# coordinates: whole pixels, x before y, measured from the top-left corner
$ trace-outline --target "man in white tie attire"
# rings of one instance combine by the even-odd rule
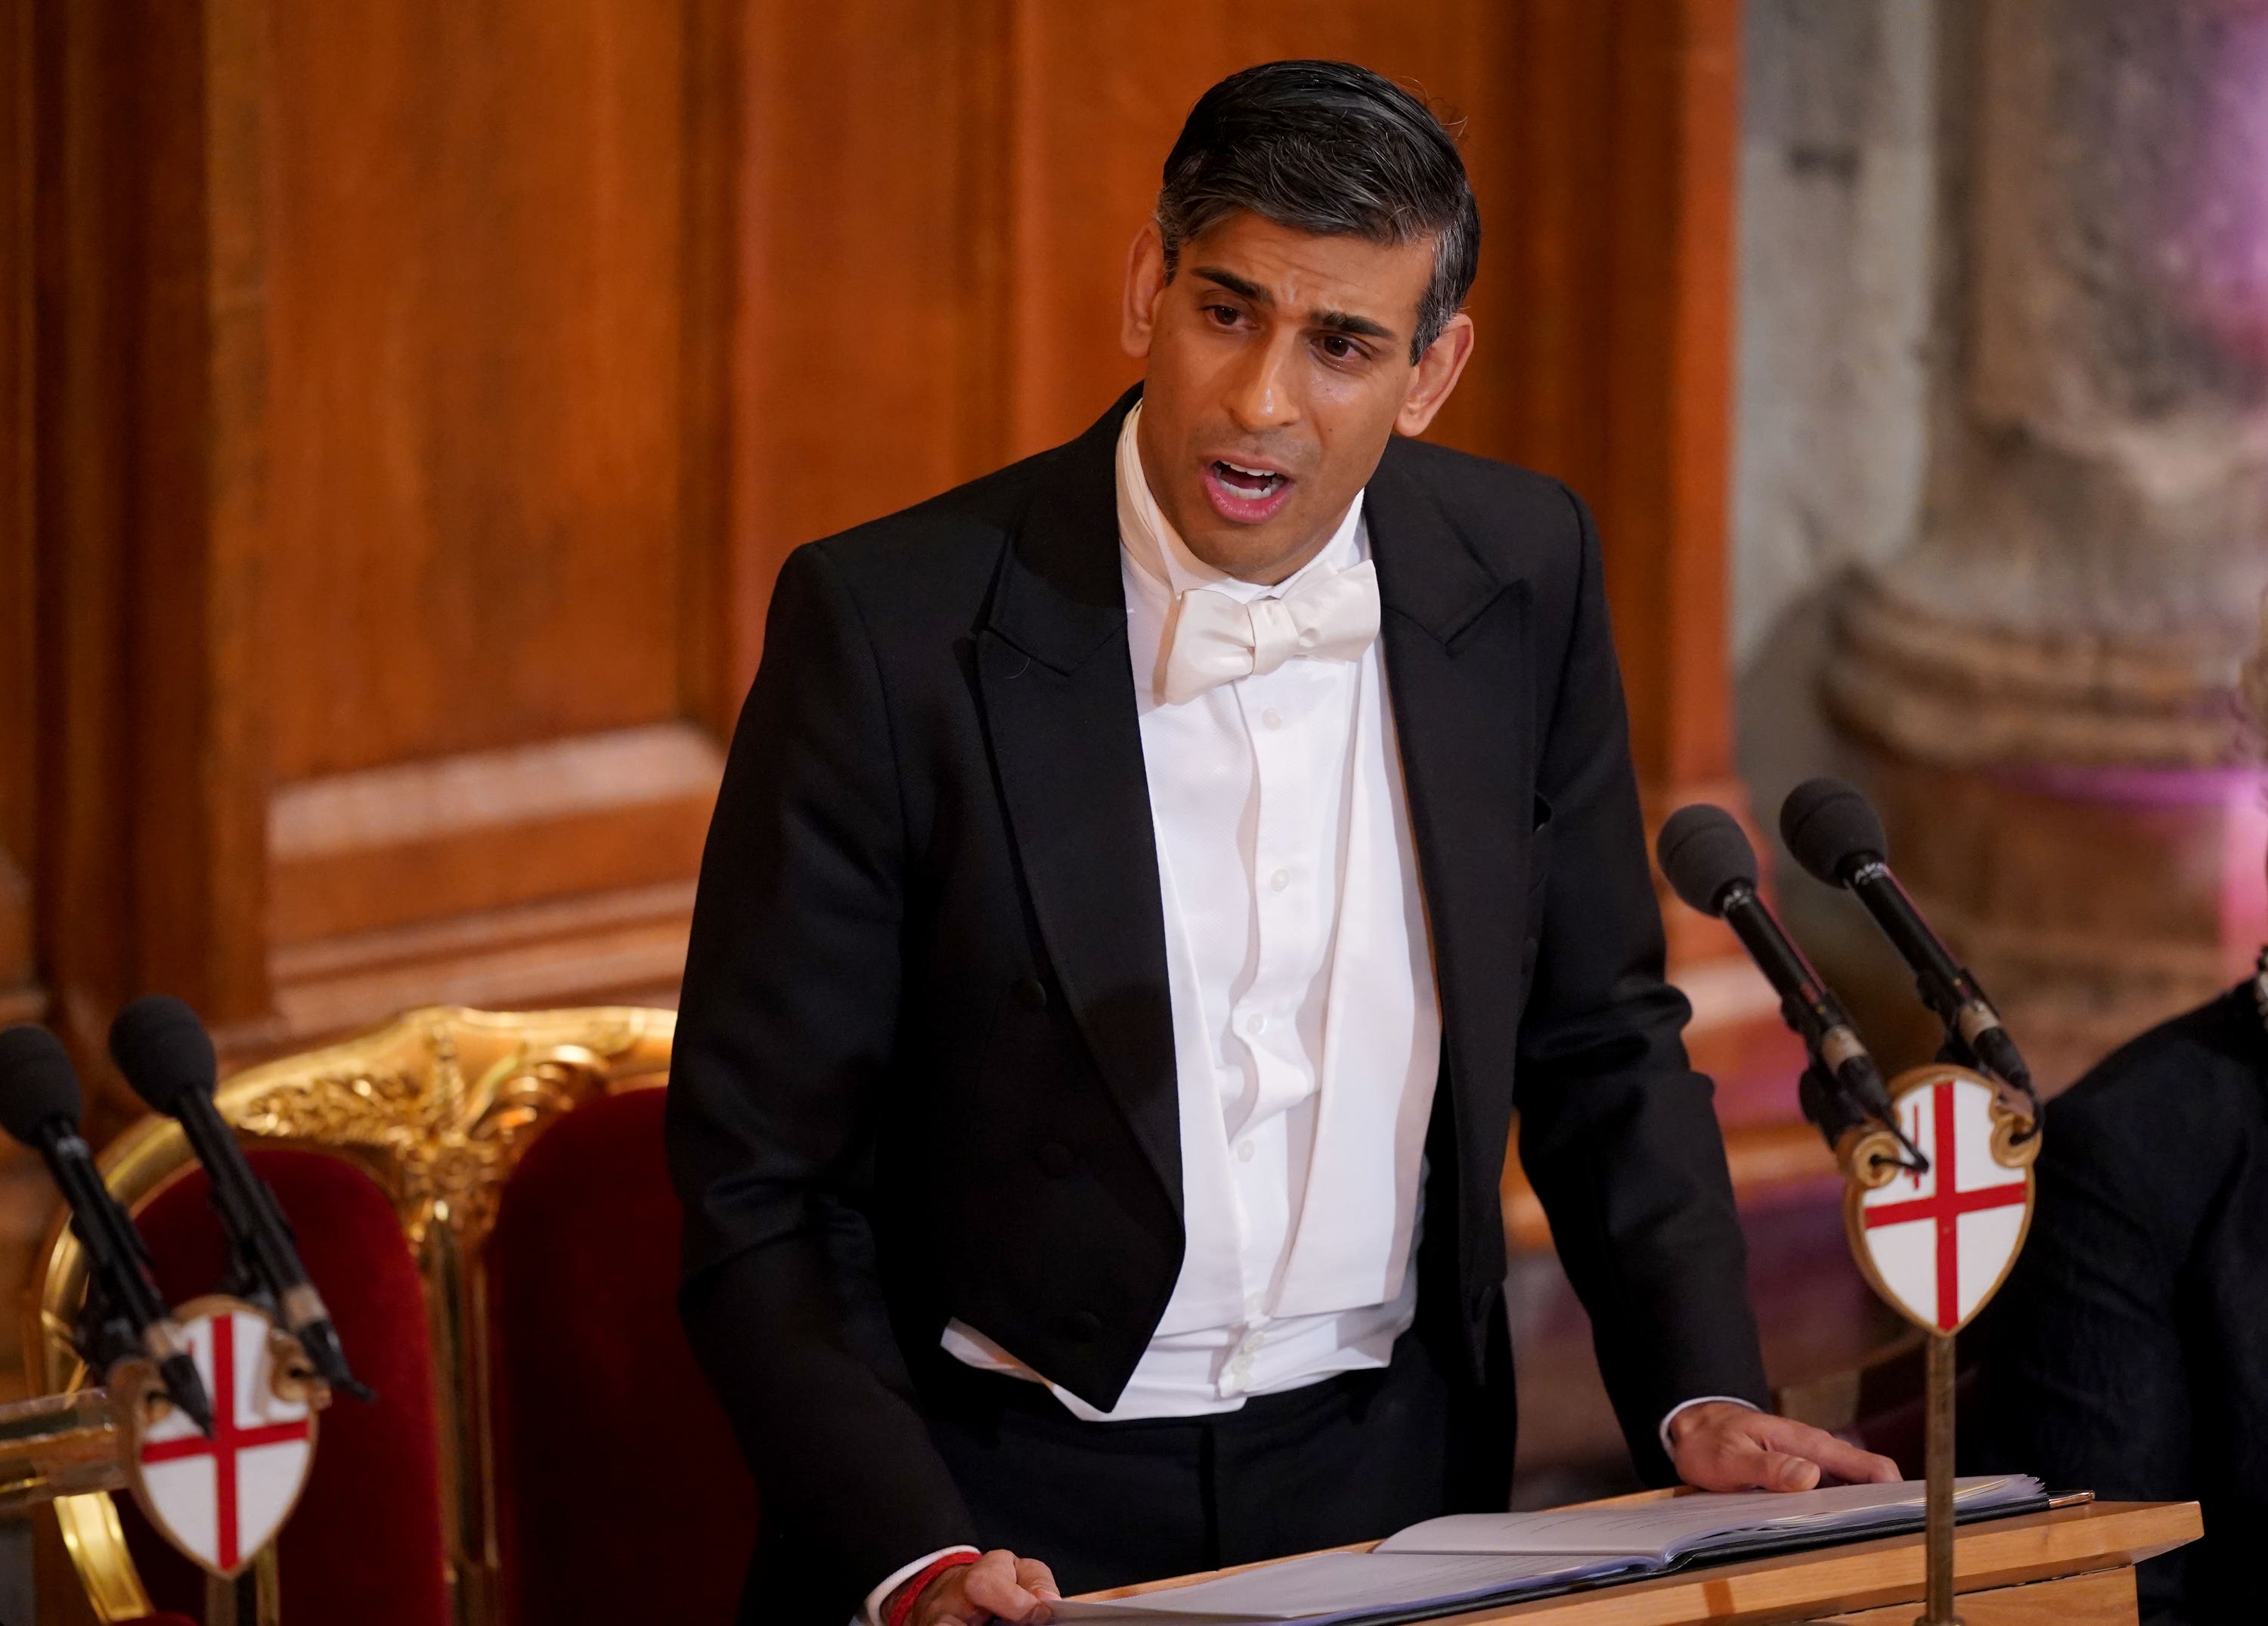
[[[1514,1426],[1498,1182],[1515,1102],[1527,1164],[1594,1326],[1602,1368],[1642,1471],[1719,1490],[1896,1476],[1888,1461],[1770,1415],[1718,1129],[1678,1038],[1687,1007],[1667,984],[1589,517],[1555,482],[1419,442],[1470,357],[1478,220],[1454,145],[1422,103],[1351,64],[1292,62],[1247,70],[1206,93],[1167,159],[1157,215],[1132,246],[1122,328],[1146,379],[1080,439],[911,511],[799,551],[784,568],[705,858],[669,1104],[674,1171],[688,1205],[686,1321],[755,1471],[765,1515],[742,1619],[893,1626],[1041,1620],[1059,1593],[1383,1535],[1419,1518],[1506,1505]]]

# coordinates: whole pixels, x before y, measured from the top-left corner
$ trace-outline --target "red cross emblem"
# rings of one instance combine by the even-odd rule
[[[2031,1194],[2029,1168],[2001,1162],[1993,1150],[1993,1091],[1987,1083],[1962,1071],[1937,1067],[1906,1076],[1894,1086],[1898,1113],[1910,1137],[1931,1159],[1927,1174],[1905,1174],[1860,1196],[1855,1237],[1874,1286],[1910,1319],[1944,1334],[1956,1331],[1990,1299],[2023,1242]]]
[[[182,1308],[180,1321],[215,1406],[215,1429],[209,1440],[184,1416],[172,1412],[151,1427],[140,1450],[135,1485],[146,1513],[175,1546],[217,1575],[234,1576],[272,1540],[296,1503],[312,1461],[313,1417],[306,1403],[274,1393],[268,1319],[250,1306],[228,1299],[210,1299]]]

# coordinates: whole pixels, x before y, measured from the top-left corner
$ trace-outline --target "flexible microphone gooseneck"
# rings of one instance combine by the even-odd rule
[[[122,1354],[139,1353],[151,1359],[173,1402],[209,1438],[214,1431],[214,1410],[183,1333],[151,1277],[145,1247],[131,1219],[104,1184],[87,1143],[77,1134],[83,1094],[62,1042],[44,1028],[27,1024],[0,1030],[0,1124],[12,1138],[40,1153],[71,1211],[71,1226],[86,1251],[92,1281],[88,1343],[110,1346],[82,1349],[81,1353],[99,1372]]]
[[[1783,929],[1758,892],[1758,861],[1748,838],[1730,813],[1710,804],[1696,804],[1679,810],[1664,824],[1656,843],[1657,860],[1677,896],[1696,910],[1727,921],[1781,1000],[1782,1017],[1804,1041],[1815,1064],[1802,1092],[1803,1109],[1833,1145],[1846,1129],[1872,1121],[1891,1130],[1918,1171],[1928,1166],[1899,1127],[1877,1065],[1837,999]],[[1813,1088],[1812,1075],[1831,1085],[1831,1092]]]
[[[274,1302],[279,1321],[299,1342],[316,1370],[333,1387],[367,1401],[375,1397],[351,1372],[329,1313],[298,1255],[294,1236],[267,1183],[254,1173],[213,1101],[218,1067],[212,1041],[202,1021],[186,1004],[166,996],[148,996],[131,1002],[115,1018],[109,1034],[110,1053],[131,1087],[152,1110],[177,1120],[210,1181],[212,1203],[227,1232],[240,1268],[261,1293]]]
[[[1845,887],[1856,896],[1916,976],[1920,998],[1939,1018],[1955,1060],[1963,1061],[2021,1091],[2030,1101],[2036,1122],[2039,1102],[2029,1067],[1973,975],[1959,963],[1931,929],[1889,868],[1886,835],[1877,812],[1854,786],[1824,776],[1799,785],[1783,803],[1779,822],[1784,842],[1803,868],[1823,883]]]

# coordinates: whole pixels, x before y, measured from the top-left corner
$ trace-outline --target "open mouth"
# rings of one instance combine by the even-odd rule
[[[1226,518],[1243,523],[1256,523],[1272,516],[1282,505],[1292,483],[1291,477],[1278,471],[1241,465],[1227,460],[1215,460],[1205,465],[1205,485],[1213,506]]]

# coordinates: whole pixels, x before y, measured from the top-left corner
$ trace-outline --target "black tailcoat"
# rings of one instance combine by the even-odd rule
[[[1160,887],[1128,643],[1116,511],[1114,451],[1131,394],[1079,438],[912,509],[796,551],[777,579],[761,667],[736,732],[703,862],[667,1105],[672,1172],[687,1207],[685,1318],[757,1476],[766,1521],[757,1584],[810,1577],[812,1619],[837,1621],[891,1569],[971,1534],[968,1513],[924,1433],[920,1393],[945,1323],[958,1317],[1098,1408],[1120,1395],[1173,1291],[1183,1249],[1177,1098]],[[1669,1406],[1700,1394],[1766,1397],[1711,1086],[1686,1065],[1683,997],[1668,985],[1594,529],[1583,506],[1556,481],[1421,442],[1395,438],[1366,489],[1366,519],[1381,592],[1383,646],[1446,1030],[1420,1269],[1420,1331],[1462,1345],[1487,1430],[1510,1437],[1499,1180],[1516,1103],[1523,1159],[1587,1310],[1609,1392],[1643,1470],[1667,1474],[1654,1429]]]

